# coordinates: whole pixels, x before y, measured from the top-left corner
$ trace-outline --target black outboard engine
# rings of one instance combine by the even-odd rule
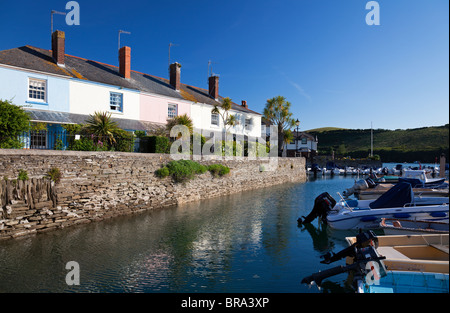
[[[301,216],[305,219],[303,221],[300,217],[298,220],[298,224],[302,224],[311,223],[316,217],[320,217],[322,221],[326,222],[326,217],[329,211],[333,209],[333,208],[336,204],[336,201],[330,196],[328,192],[323,192],[325,193],[320,194],[315,200],[313,209],[307,217]]]
[[[301,283],[310,284],[314,281],[319,287],[323,280],[329,277],[348,272],[353,272],[355,278],[363,279],[369,272],[366,266],[367,262],[376,262],[378,266],[380,278],[386,276],[386,268],[383,262],[382,262],[386,257],[379,255],[376,249],[378,245],[378,240],[372,231],[364,233],[360,233],[356,238],[356,242],[343,250],[335,254],[329,254],[322,256],[325,260],[320,262],[327,264],[337,261],[345,257],[351,257],[353,263],[345,266],[342,265],[315,273],[302,279]]]

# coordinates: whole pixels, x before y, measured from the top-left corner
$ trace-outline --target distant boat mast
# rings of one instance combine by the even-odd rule
[[[372,120],[371,123],[371,157],[373,157],[373,131]]]

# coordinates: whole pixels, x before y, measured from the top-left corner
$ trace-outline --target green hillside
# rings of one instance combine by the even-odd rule
[[[415,129],[397,130],[373,129],[373,144],[374,154],[378,154],[383,162],[411,162],[415,161],[428,162],[432,162],[444,152],[448,161],[449,149],[449,123],[443,126],[418,128]],[[307,131],[318,138],[319,154],[330,154],[333,149],[336,156],[350,156],[354,158],[363,158],[368,156],[370,152],[371,136],[371,129],[333,129],[329,130],[323,128]]]

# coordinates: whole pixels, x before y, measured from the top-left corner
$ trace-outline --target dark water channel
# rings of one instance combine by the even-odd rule
[[[337,198],[336,192],[341,192],[353,184],[355,177],[312,178],[307,183],[287,184],[138,214],[69,228],[28,238],[0,241],[0,292],[143,292],[150,293],[165,292],[296,293],[339,292],[349,291],[345,283],[347,275],[343,274],[328,279],[322,290],[300,284],[302,278],[314,272],[331,267],[320,263],[320,256],[330,250],[338,251],[347,246],[344,237],[355,233],[349,232],[337,232],[321,226],[315,220],[309,228],[297,226],[297,217],[310,213],[316,196],[325,191]],[[80,266],[80,284],[69,286],[66,282],[66,263],[75,260]]]

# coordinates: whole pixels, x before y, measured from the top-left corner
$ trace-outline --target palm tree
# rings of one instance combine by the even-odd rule
[[[294,140],[294,136],[291,130],[285,130],[283,134],[283,151],[286,148],[287,151],[287,144],[288,144]]]
[[[221,104],[222,105],[214,105],[214,107],[211,111],[211,113],[220,115],[223,121],[224,127],[225,132],[228,132],[231,127],[235,125],[236,125],[236,120],[235,116],[230,114],[229,112],[232,108],[232,101],[229,97],[225,97],[227,98],[224,98]],[[223,111],[222,113],[220,110],[221,108]]]
[[[186,114],[182,114],[184,115],[176,116],[167,120],[166,129],[170,135],[170,131],[174,126],[178,125],[182,125],[186,126],[189,130],[191,136],[193,133],[193,122],[191,118]]]
[[[274,125],[277,125],[278,129],[278,153],[280,157],[283,146],[284,134],[288,129],[295,126],[295,121],[292,117],[293,114],[290,111],[291,102],[286,101],[286,97],[278,96],[271,99],[268,99],[263,113],[264,117]]]
[[[114,134],[120,130],[117,123],[111,119],[111,113],[105,112],[95,112],[94,115],[90,115],[86,123],[85,128],[88,133],[104,138],[106,137],[111,145],[115,142]]]

